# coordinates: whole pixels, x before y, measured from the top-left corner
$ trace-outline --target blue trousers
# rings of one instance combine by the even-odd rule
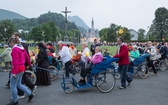
[[[13,102],[17,102],[17,94],[18,96],[17,86],[20,90],[24,91],[29,97],[31,94],[31,93],[26,86],[25,86],[21,83],[23,74],[23,72],[18,74],[17,73],[16,77],[15,77],[11,75],[10,80],[10,86],[12,93],[12,100]]]
[[[119,66],[119,72],[121,76],[121,86],[125,87],[126,89],[126,81],[129,82],[133,81],[132,80],[132,78],[130,78],[127,74],[127,70],[128,72],[129,65],[121,65],[123,66]]]

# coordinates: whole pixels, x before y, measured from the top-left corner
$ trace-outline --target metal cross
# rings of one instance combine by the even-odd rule
[[[67,14],[70,13],[71,13],[71,11],[67,11],[67,7],[65,7],[65,11],[60,11],[65,14],[65,33],[66,35],[64,36],[67,36],[67,21],[68,23],[67,18]]]

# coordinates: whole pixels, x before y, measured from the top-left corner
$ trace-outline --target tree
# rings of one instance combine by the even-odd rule
[[[43,40],[47,42],[48,41],[55,41],[56,40],[56,36],[59,36],[60,35],[60,31],[56,26],[54,22],[50,21],[50,22],[45,23],[32,29],[31,34],[31,39],[33,39],[35,41],[42,41]]]
[[[9,20],[4,20],[0,22],[0,41],[4,41],[6,43],[8,39],[9,39],[14,31],[16,31],[15,28],[14,24]]]
[[[138,41],[140,41],[144,40],[145,34],[146,31],[143,29],[139,29],[138,32]]]
[[[121,30],[122,28],[123,32],[120,36],[119,34],[119,37],[123,37],[125,41],[130,41],[131,37],[131,33],[129,32],[128,28],[124,27],[120,27]]]
[[[79,30],[73,29],[69,31],[68,30],[68,35],[71,39],[72,42],[76,43],[80,43],[80,39],[81,35]],[[73,38],[75,39],[72,39]]]
[[[43,40],[42,34],[42,30],[41,26],[36,26],[38,27],[33,28],[30,33],[30,37],[33,41],[34,39],[34,42],[38,42]]]
[[[127,41],[129,41],[131,39],[131,35],[128,29],[129,28],[119,26],[115,24],[111,24],[109,28],[104,28],[100,31],[99,36],[100,34],[101,41],[114,42],[116,41],[117,37],[122,37]],[[123,31],[123,32],[121,35],[119,32],[120,29],[124,30]]]
[[[166,36],[168,33],[168,10],[164,7],[160,7],[162,8],[158,8],[155,12],[155,19],[153,21],[153,33],[157,34],[156,35],[156,38],[161,39],[161,40],[166,37]]]
[[[107,39],[108,28],[104,28],[99,32],[99,36],[101,40],[102,41],[103,41]]]

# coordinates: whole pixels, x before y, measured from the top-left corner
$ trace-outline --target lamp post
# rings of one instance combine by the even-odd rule
[[[6,44],[6,34],[7,28],[5,27],[4,29],[5,33],[4,40],[4,44]]]

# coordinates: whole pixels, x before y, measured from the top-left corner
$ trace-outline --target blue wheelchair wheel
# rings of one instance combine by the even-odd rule
[[[35,84],[37,79],[36,75],[33,71],[27,70],[26,70],[24,74],[33,84]]]
[[[161,60],[159,63],[159,67],[160,71],[165,71],[167,68],[165,63],[164,60]]]
[[[95,80],[95,83],[98,90],[104,93],[107,93],[111,91],[115,86],[116,80],[112,73],[108,71],[105,71],[98,73]]]
[[[67,94],[69,94],[73,92],[74,90],[74,84],[73,86],[72,82],[66,82],[64,86],[64,92]]]
[[[146,64],[143,64],[139,65],[137,69],[138,69],[137,74],[139,78],[144,79],[148,77],[149,70],[148,69],[147,65]]]
[[[51,81],[53,81],[57,79],[58,77],[58,72],[59,72],[57,68],[54,66],[49,66],[48,68],[50,72],[50,77]]]

